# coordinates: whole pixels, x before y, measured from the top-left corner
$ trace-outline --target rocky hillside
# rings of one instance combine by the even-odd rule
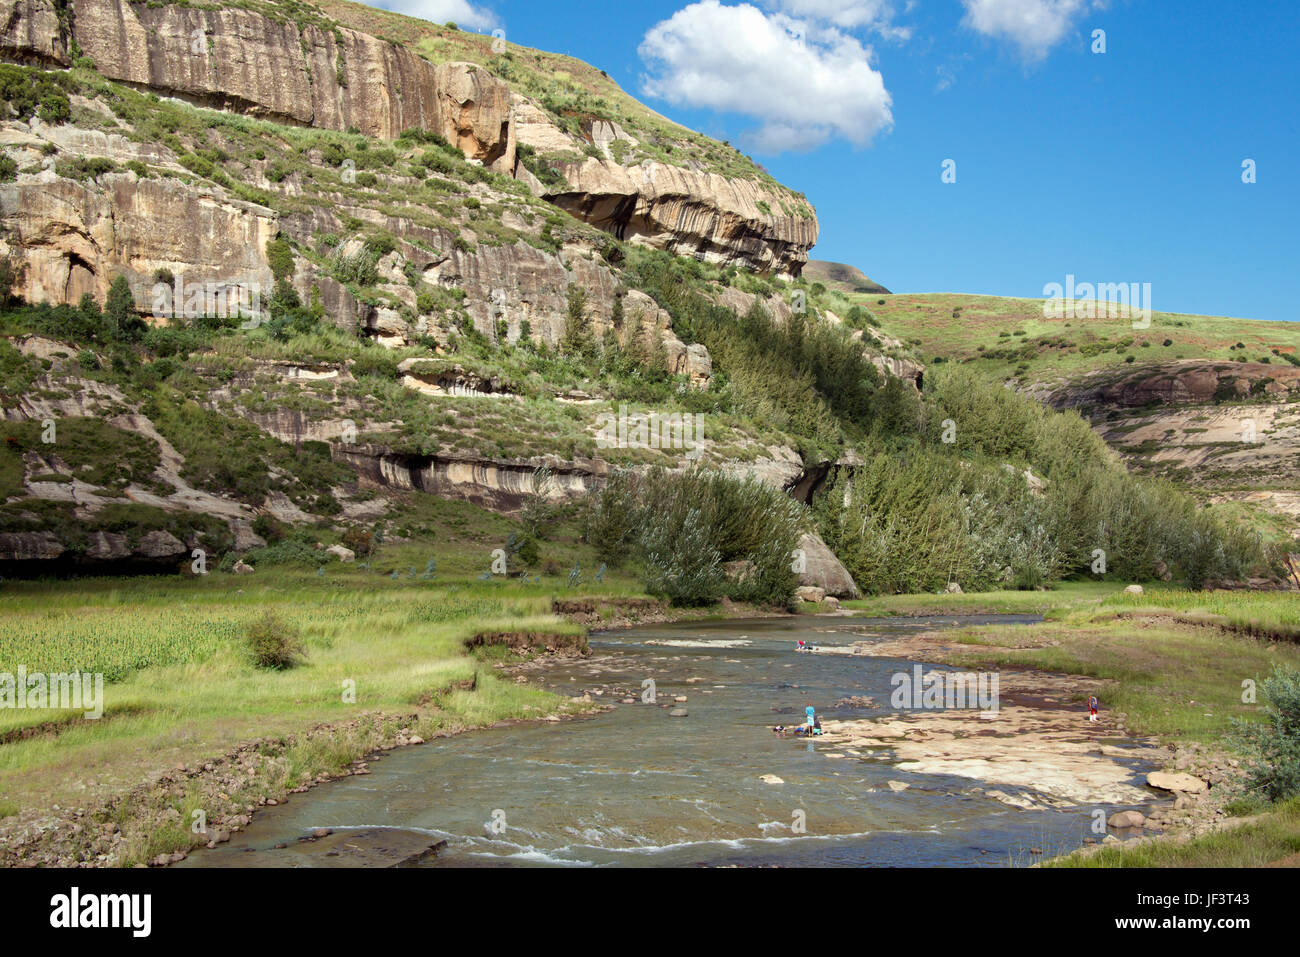
[[[653,129],[639,121],[652,115],[641,106],[621,124],[617,105],[627,99],[607,80],[612,105],[573,84],[566,71],[552,71],[544,88],[515,65],[530,53],[489,37],[459,36],[450,53],[488,56],[487,67],[460,59],[445,62],[420,50],[453,30],[402,18],[413,47],[347,26],[374,22],[377,10],[348,4],[329,7],[341,20],[308,3],[253,0],[211,8],[179,3],[131,3],[124,0],[5,0],[0,53],[16,61],[63,67],[82,61],[106,78],[187,102],[281,122],[392,140],[410,128],[437,133],[488,169],[516,178],[563,209],[619,237],[726,265],[735,264],[787,277],[798,275],[817,236],[817,220],[808,202],[776,183],[729,147],[712,142],[707,153],[696,148],[703,139],[660,118]],[[539,100],[514,87],[544,91]]]
[[[511,513],[533,501],[570,502],[601,483],[611,468],[702,461],[794,489],[813,445],[823,460],[840,440],[773,412],[759,390],[738,393],[673,299],[689,289],[696,306],[733,318],[753,313],[836,328],[847,324],[798,276],[817,233],[813,208],[731,148],[674,125],[632,101],[595,68],[477,36],[348,4],[245,2],[219,6],[98,0],[5,0],[0,36],[0,80],[8,110],[0,123],[0,258],[10,311],[1,318],[5,443],[0,458],[0,560],[11,573],[45,568],[172,568],[194,549],[231,556],[311,524],[370,525],[397,537],[420,533],[428,492]],[[700,423],[687,442],[604,442],[610,421],[651,414]],[[875,367],[919,385],[921,368],[898,342],[868,350]]]

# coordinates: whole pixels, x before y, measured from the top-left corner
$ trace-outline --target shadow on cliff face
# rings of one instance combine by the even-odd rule
[[[159,560],[144,558],[129,558],[109,560],[97,560],[75,555],[65,555],[52,559],[0,560],[0,580],[11,579],[39,579],[43,578],[68,579],[87,577],[123,577],[169,575],[180,575],[182,567],[188,567],[187,563],[170,560]]]

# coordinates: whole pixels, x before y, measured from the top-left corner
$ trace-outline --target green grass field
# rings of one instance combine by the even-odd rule
[[[554,711],[559,702],[550,695],[501,680],[466,652],[464,641],[480,632],[532,631],[571,634],[581,630],[549,613],[554,585],[522,585],[517,581],[428,583],[382,577],[321,580],[307,573],[260,573],[257,581],[220,574],[203,581],[109,580],[6,586],[0,649],[0,671],[103,670],[107,676],[104,717],[96,722],[58,711],[7,710],[0,713],[0,736],[11,736],[0,753],[0,799],[27,808],[78,801],[135,781],[149,769],[194,761],[258,735],[289,733],[323,723],[345,721],[363,712],[410,710],[437,698],[437,724],[447,729]],[[243,641],[247,626],[270,610],[301,631],[307,657],[298,667],[280,672],[256,668]],[[21,729],[53,723],[58,730],[18,738]],[[355,703],[344,699],[345,682],[355,685]],[[445,691],[472,685],[473,690],[446,696]]]

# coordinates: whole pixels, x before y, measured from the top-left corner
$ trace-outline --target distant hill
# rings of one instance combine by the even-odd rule
[[[802,275],[810,282],[819,282],[830,287],[839,287],[842,291],[852,293],[889,295],[890,291],[865,275],[856,267],[845,264],[810,259],[803,270]]]

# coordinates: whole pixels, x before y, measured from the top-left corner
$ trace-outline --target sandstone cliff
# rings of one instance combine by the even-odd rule
[[[11,60],[68,66],[76,49],[110,79],[207,106],[291,123],[391,139],[407,128],[436,132],[490,169],[517,177],[566,211],[621,238],[723,264],[734,264],[788,278],[799,274],[817,237],[817,220],[809,204],[773,183],[649,160],[627,167],[617,163],[613,144],[635,142],[616,122],[589,121],[580,137],[558,128],[549,113],[475,62],[432,63],[407,48],[332,21],[309,8],[285,7],[281,18],[244,8],[141,4],[120,0],[73,0],[63,9],[52,0],[0,0],[0,55]],[[568,185],[544,187],[517,158],[516,140],[545,151],[579,155],[593,146],[602,158],[551,164]]]
[[[1300,393],[1300,368],[1272,363],[1182,360],[1128,372],[1100,371],[1062,385],[1038,387],[1032,394],[1056,409],[1073,408],[1091,418],[1094,427],[1136,469],[1192,483],[1200,490],[1219,490],[1222,500],[1253,502],[1283,518],[1300,538],[1300,526],[1295,526],[1300,507],[1292,491],[1300,480],[1300,421],[1294,397]]]
[[[356,129],[367,135],[391,139],[410,127],[438,132],[487,166],[507,172],[514,169],[515,155],[508,88],[478,65],[458,63],[432,64],[410,51],[364,33],[328,24],[275,19],[237,6],[212,9],[168,4],[156,6],[119,0],[72,0],[70,19],[61,19],[52,0],[0,0],[0,17],[5,23],[0,49],[7,57],[69,66],[74,43],[105,77],[216,108],[234,110],[279,121],[336,130]]]
[[[557,161],[551,167],[565,179],[565,185],[542,185],[520,164],[519,173],[535,192],[575,216],[623,239],[726,266],[736,265],[788,279],[799,275],[817,238],[818,224],[811,207],[785,190],[756,178],[729,177],[704,169],[697,163],[678,165],[646,158],[638,162],[619,162],[635,155],[638,141],[615,122],[597,120],[586,123],[581,137],[560,129],[538,106],[517,95],[515,114],[519,142],[545,154],[597,152],[575,161]]]

